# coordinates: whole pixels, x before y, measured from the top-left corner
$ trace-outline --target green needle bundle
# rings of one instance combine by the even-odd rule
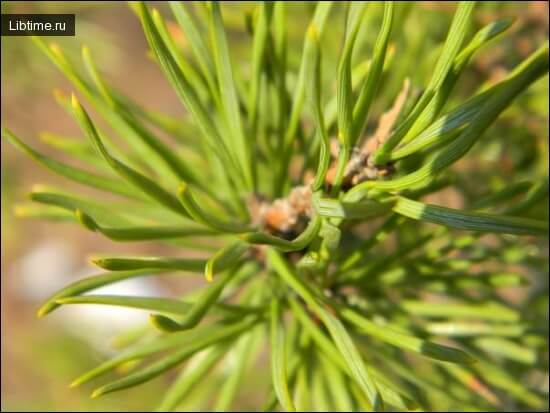
[[[100,256],[92,262],[104,271],[63,288],[47,300],[38,312],[41,317],[63,305],[98,304],[145,309],[151,313],[148,328],[121,333],[121,352],[73,381],[74,387],[98,379],[93,397],[137,386],[175,369],[180,371],[160,400],[159,411],[193,408],[188,402],[199,387],[203,395],[198,408],[224,411],[247,405],[248,396],[258,403],[250,408],[267,410],[455,410],[545,409],[549,395],[540,382],[548,375],[547,333],[548,261],[543,251],[548,227],[547,214],[538,212],[548,201],[548,177],[534,167],[518,170],[515,180],[495,188],[486,171],[477,173],[472,163],[457,169],[454,164],[475,152],[485,140],[506,141],[508,136],[493,137],[499,115],[515,107],[511,121],[521,123],[524,109],[515,99],[548,74],[548,43],[541,45],[500,80],[477,85],[478,90],[465,97],[456,88],[478,51],[510,28],[512,21],[496,20],[473,32],[474,2],[458,2],[451,24],[430,68],[419,75],[424,24],[415,24],[416,39],[408,37],[407,24],[421,5],[407,3],[323,2],[309,4],[311,15],[301,44],[292,25],[296,2],[259,2],[245,18],[250,38],[249,57],[243,66],[234,57],[233,42],[218,2],[169,3],[172,14],[189,46],[184,51],[160,13],[141,2],[129,2],[140,21],[152,55],[185,109],[180,118],[154,112],[131,100],[104,79],[88,48],[81,49],[85,71],[79,71],[57,46],[33,37],[33,41],[68,78],[75,90],[71,97],[56,92],[56,100],[82,128],[82,141],[51,135],[44,142],[74,159],[75,167],[43,155],[6,128],[1,136],[54,173],[113,196],[84,197],[71,192],[39,187],[30,194],[35,204],[17,206],[18,215],[76,222],[83,229],[119,242],[153,241],[181,249],[181,256]],[[132,278],[170,274],[174,277],[204,276],[204,287],[180,299],[86,294],[100,287]],[[434,204],[437,194],[451,189],[463,194],[464,209]],[[522,302],[512,302],[499,292],[508,287],[529,289]],[[111,382],[99,383],[104,376],[131,361],[138,362]],[[106,133],[88,113],[91,108],[111,127]],[[330,41],[340,29],[343,37],[335,52]]]

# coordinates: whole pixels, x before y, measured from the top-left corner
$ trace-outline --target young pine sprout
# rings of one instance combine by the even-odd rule
[[[55,98],[80,127],[83,139],[71,141],[46,133],[42,142],[75,160],[70,165],[40,153],[30,141],[5,128],[1,136],[50,171],[97,191],[98,198],[41,186],[30,194],[35,204],[17,206],[18,216],[71,220],[86,230],[116,242],[152,242],[177,248],[182,253],[168,256],[102,255],[90,260],[102,271],[65,287],[45,301],[37,314],[42,317],[64,305],[98,304],[148,310],[148,325],[112,358],[74,380],[72,387],[94,382],[93,398],[123,390],[165,375],[169,387],[159,399],[159,411],[186,410],[195,388],[204,389],[201,409],[221,411],[244,408],[270,410],[541,410],[548,407],[548,394],[539,379],[548,375],[547,335],[548,257],[531,253],[533,247],[544,250],[548,228],[547,214],[539,212],[548,201],[548,172],[523,165],[498,188],[493,182],[505,172],[484,166],[486,142],[519,152],[530,135],[521,135],[519,144],[498,118],[505,112],[508,124],[524,125],[530,89],[548,74],[548,42],[536,46],[526,58],[514,57],[514,66],[500,81],[484,83],[471,73],[476,57],[505,39],[513,21],[498,19],[479,26],[474,18],[479,5],[470,1],[457,3],[443,37],[437,38],[429,27],[435,15],[420,3],[380,2],[290,2],[274,1],[239,6],[214,2],[170,2],[162,13],[141,2],[129,2],[141,25],[152,57],[180,101],[182,114],[174,117],[149,110],[108,83],[92,50],[82,47],[83,66],[68,60],[61,48],[37,37],[31,39],[72,83],[72,93],[56,92]],[[162,276],[202,278],[203,287],[180,298],[96,295],[94,289],[133,278]],[[245,47],[248,59],[237,58],[238,38],[223,16],[244,10],[240,30],[249,32]],[[510,300],[504,288],[523,288],[522,300]],[[116,369],[130,361],[139,361],[127,370]],[[466,75],[478,82],[474,87],[463,82]],[[459,194],[460,202],[452,202],[449,193]],[[295,23],[307,13],[307,23]]]

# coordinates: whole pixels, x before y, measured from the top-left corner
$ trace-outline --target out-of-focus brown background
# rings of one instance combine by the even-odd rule
[[[154,245],[121,244],[109,241],[76,225],[17,219],[12,212],[14,204],[23,200],[33,184],[54,184],[62,188],[67,182],[44,169],[2,140],[2,210],[1,292],[2,352],[2,410],[85,411],[123,410],[132,411],[151,408],[166,385],[166,378],[159,378],[144,386],[91,401],[89,386],[70,390],[67,385],[77,376],[113,353],[111,338],[124,327],[147,322],[147,313],[89,306],[64,308],[42,319],[37,319],[35,313],[42,300],[54,291],[79,276],[94,273],[85,257],[94,252],[128,253],[153,252]],[[100,68],[107,78],[123,92],[151,108],[177,115],[183,111],[175,95],[157,67],[147,56],[146,42],[139,23],[125,2],[2,2],[2,13],[76,13],[76,36],[72,38],[53,38],[74,61],[80,61],[80,44],[87,44]],[[56,103],[51,93],[54,87],[70,93],[72,86],[27,37],[3,37],[2,42],[2,115],[2,125],[10,128],[31,145],[50,153],[40,142],[39,133],[52,131],[61,135],[80,136],[77,126]],[[511,35],[509,41],[524,55],[533,50],[538,40],[548,36],[548,2],[509,3],[501,8],[500,2],[489,2],[477,16],[482,19],[514,14],[530,27],[530,36]],[[147,295],[175,293],[164,284],[151,280],[127,283],[114,293]],[[421,6],[429,16],[451,19],[455,3],[425,2]],[[231,6],[225,5],[224,13],[231,13]],[[489,75],[499,77],[498,67]],[[166,12],[166,5],[161,3],[156,6]],[[480,72],[478,76],[488,78],[489,74]],[[482,58],[477,63],[482,67]]]

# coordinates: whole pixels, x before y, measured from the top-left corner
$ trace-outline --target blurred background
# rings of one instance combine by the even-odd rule
[[[116,352],[116,336],[126,328],[147,323],[147,313],[108,307],[76,306],[61,309],[42,319],[37,319],[36,310],[44,299],[56,290],[77,278],[96,273],[87,262],[88,255],[98,252],[138,254],[158,252],[158,247],[144,243],[118,244],[71,224],[18,218],[14,212],[16,204],[25,201],[33,184],[52,184],[63,188],[67,183],[2,141],[1,175],[2,185],[1,315],[2,411],[85,411],[140,411],[154,407],[170,377],[162,377],[137,388],[91,401],[89,387],[69,389],[68,384],[79,375]],[[75,65],[81,65],[80,48],[83,43],[88,45],[101,71],[113,85],[146,107],[180,117],[184,111],[160,71],[149,57],[145,39],[138,21],[125,2],[1,2],[2,13],[76,13],[76,37],[45,38],[59,44]],[[455,166],[465,172],[461,178],[470,198],[527,178],[548,177],[548,80],[546,76],[535,84],[507,111],[467,158]],[[51,90],[72,91],[70,84],[27,37],[2,37],[1,42],[2,125],[7,126],[25,141],[49,154],[54,153],[42,141],[45,132],[80,137],[79,128],[55,101]],[[453,94],[453,105],[476,91],[481,83],[497,81],[548,38],[548,2],[484,2],[478,6],[472,31],[495,19],[507,16],[516,19],[513,28],[478,53]],[[389,108],[406,75],[418,86],[427,82],[455,9],[455,2],[421,2],[411,7],[411,3],[399,3],[399,23],[394,26],[393,62],[391,73],[380,93],[374,112],[380,113]],[[254,8],[254,2],[236,2],[223,5],[224,18],[231,32],[233,53],[243,71],[247,71],[250,42],[243,10],[250,14]],[[289,7],[290,66],[296,68],[304,32],[314,5],[294,2]],[[166,280],[147,279],[110,287],[108,293],[146,295],[177,295],[193,284],[171,284]],[[355,59],[368,56],[374,43],[381,18],[381,8],[375,3],[370,12]],[[344,15],[342,8],[331,17],[334,21],[324,41],[329,54],[338,55]],[[436,203],[461,207],[464,195],[451,192],[443,193]],[[170,23],[173,19],[164,2],[154,3]],[[548,206],[542,205],[529,213],[535,217],[547,216]],[[174,23],[170,27],[182,48],[187,46]],[[326,64],[324,75],[328,81],[335,78],[335,69]],[[254,406],[251,397],[242,401],[244,409]],[[547,246],[540,244],[537,255]]]

